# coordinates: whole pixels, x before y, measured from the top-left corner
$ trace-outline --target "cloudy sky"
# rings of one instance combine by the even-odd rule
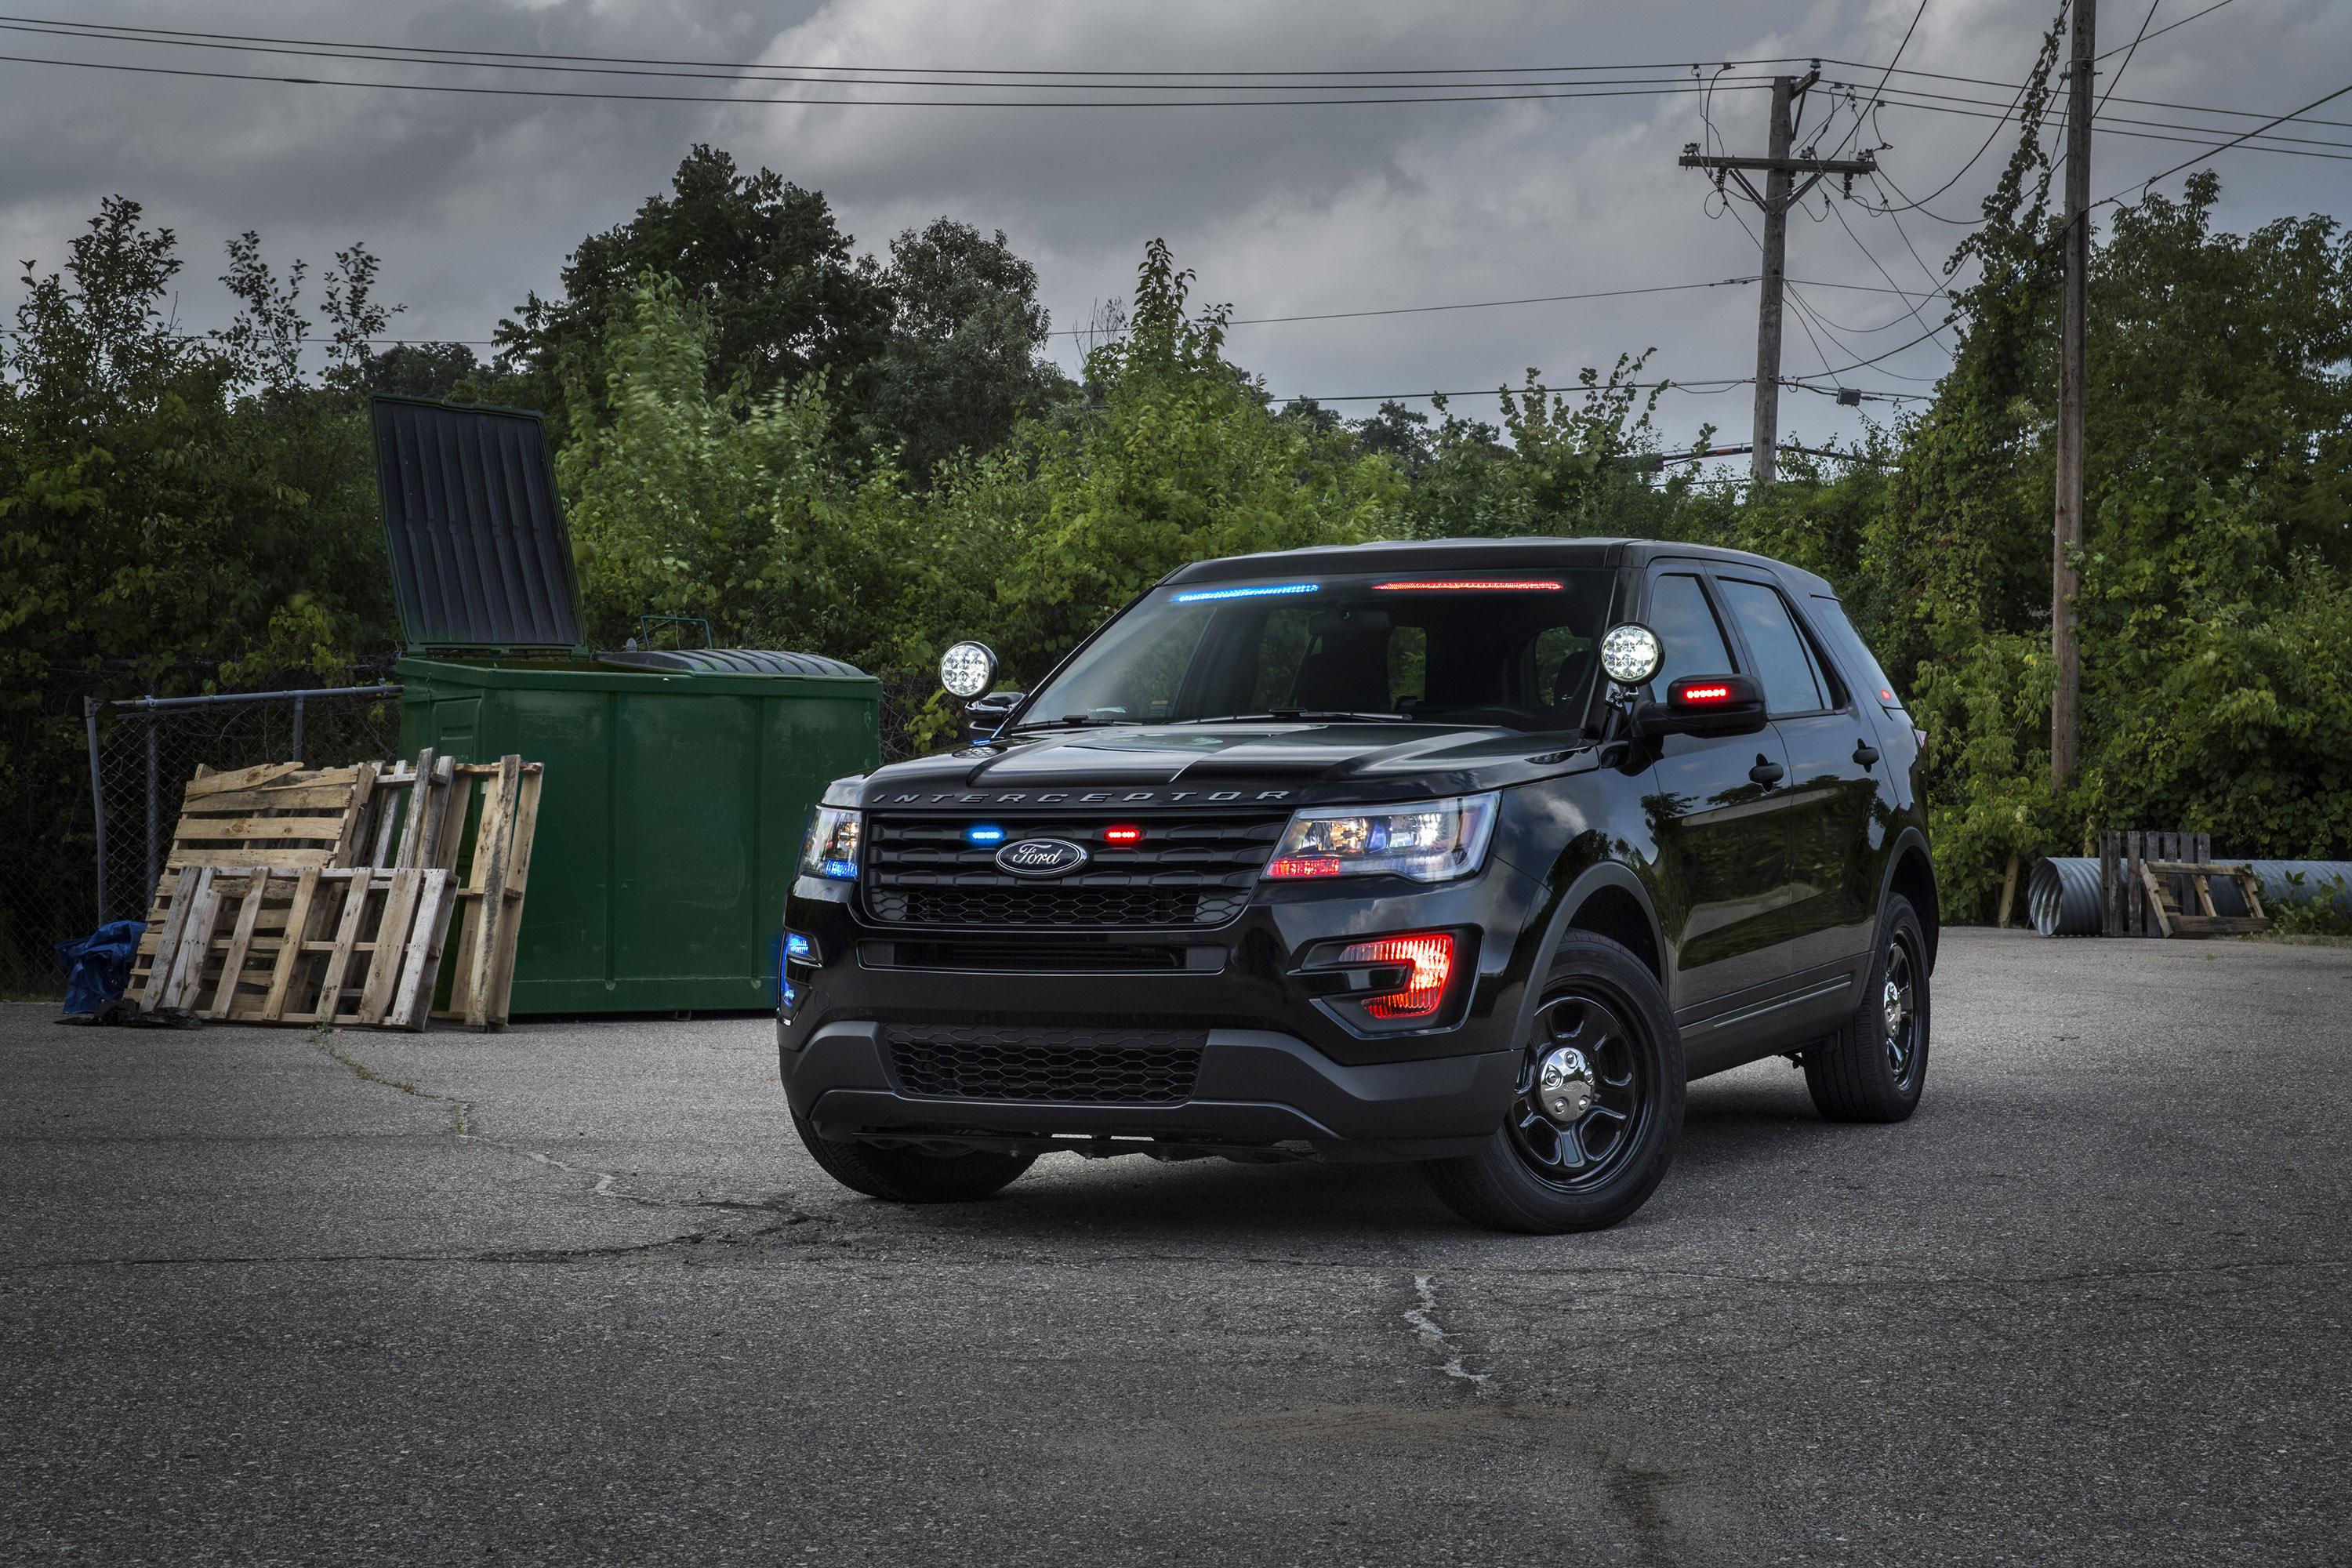
[[[1537,365],[1554,382],[1648,348],[1654,374],[1718,387],[1668,392],[1659,419],[1676,444],[1710,421],[1745,441],[1754,359],[1755,286],[1666,289],[1754,275],[1756,215],[1675,163],[1687,142],[1760,153],[1769,77],[1809,68],[1885,105],[1860,125],[1843,86],[1815,89],[1800,142],[1875,149],[1887,178],[1791,219],[1786,374],[1880,395],[1922,393],[1947,363],[1933,327],[1941,265],[2015,138],[1997,119],[2032,61],[2056,0],[1819,0],[1814,4],[1192,0],[1149,5],[1031,0],[76,0],[1,21],[0,108],[9,151],[0,193],[9,257],[52,268],[103,195],[127,194],[179,233],[189,258],[181,316],[197,327],[221,321],[220,242],[254,227],[278,261],[363,240],[382,256],[402,335],[478,341],[531,289],[546,293],[579,237],[624,220],[699,140],[825,194],[862,251],[942,213],[1006,234],[1038,268],[1057,329],[1082,326],[1095,300],[1125,295],[1145,242],[1160,235],[1238,319],[1356,312],[1647,289],[1610,298],[1235,326],[1231,351],[1281,395],[1355,396],[1490,388]],[[2107,196],[2352,81],[2352,6],[2331,1],[2168,0],[2106,0],[2094,195]],[[2352,191],[2352,95],[2264,143],[2218,154],[2228,225],[2344,208]],[[1784,393],[1783,437],[1813,442],[1900,407]],[[688,97],[698,102],[394,89],[332,82]],[[88,37],[91,24],[215,36],[206,40]],[[676,61],[668,76],[614,74],[613,61]],[[713,66],[779,67],[756,84]],[[1487,395],[1456,407],[1491,416]]]

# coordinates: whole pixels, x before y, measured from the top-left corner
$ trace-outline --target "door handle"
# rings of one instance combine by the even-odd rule
[[[1875,763],[1881,754],[1864,740],[1858,739],[1853,755],[1853,763],[1865,767]]]
[[[1759,753],[1755,766],[1749,770],[1748,776],[1752,781],[1759,784],[1769,785],[1778,783],[1784,775],[1785,771],[1781,765],[1772,762],[1767,756]]]

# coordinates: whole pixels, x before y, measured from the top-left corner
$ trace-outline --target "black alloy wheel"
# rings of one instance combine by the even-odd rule
[[[1801,1053],[1808,1089],[1819,1112],[1832,1121],[1890,1123],[1906,1120],[1916,1109],[1923,1090],[1930,1047],[1931,996],[1923,927],[1906,897],[1888,895],[1861,997],[1843,1030]]]
[[[1423,1168],[1440,1198],[1465,1219],[1490,1229],[1533,1234],[1557,1234],[1612,1226],[1636,1211],[1664,1177],[1679,1142],[1686,1089],[1678,1032],[1657,980],[1630,950],[1595,932],[1566,931],[1524,1040],[1515,1095],[1500,1127],[1470,1156],[1431,1163]]]
[[[1637,1145],[1642,1121],[1651,1112],[1643,1081],[1643,1052],[1610,1000],[1589,986],[1571,986],[1545,999],[1522,1060],[1509,1129],[1513,1147],[1538,1179],[1567,1191],[1587,1191],[1604,1185]]]

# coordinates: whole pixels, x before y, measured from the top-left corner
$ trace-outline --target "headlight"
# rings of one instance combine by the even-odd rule
[[[803,871],[832,879],[855,880],[858,875],[858,853],[862,834],[861,816],[858,811],[820,806],[815,810],[801,859]]]
[[[1428,883],[1475,874],[1483,862],[1497,808],[1498,794],[1491,793],[1368,810],[1360,806],[1305,809],[1295,814],[1264,874],[1270,880],[1341,876],[1395,875]]]

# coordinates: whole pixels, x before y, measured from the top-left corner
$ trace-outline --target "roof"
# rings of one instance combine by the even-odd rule
[[[1225,581],[1289,574],[1559,568],[1611,568],[1641,563],[1661,555],[1770,570],[1808,593],[1835,595],[1831,586],[1810,572],[1758,554],[1710,545],[1609,537],[1531,536],[1508,538],[1375,542],[1348,546],[1323,546],[1223,558],[1191,563],[1169,574],[1169,583]]]

